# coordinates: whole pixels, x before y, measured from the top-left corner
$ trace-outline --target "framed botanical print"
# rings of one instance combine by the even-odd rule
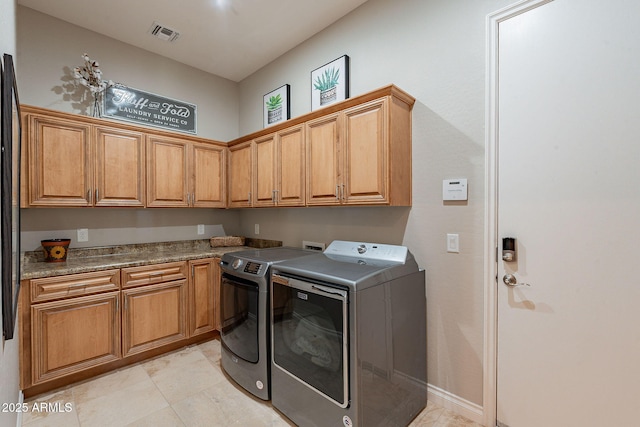
[[[265,128],[290,119],[290,85],[286,84],[270,92],[263,97],[263,122]]]
[[[312,102],[311,109],[312,111],[349,98],[349,57],[344,55],[312,71],[311,76],[311,82],[312,86],[311,97]]]

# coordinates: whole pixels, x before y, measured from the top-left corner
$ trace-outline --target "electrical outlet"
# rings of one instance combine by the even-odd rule
[[[458,253],[460,252],[459,247],[459,235],[457,234],[447,234],[447,252],[454,253]]]
[[[197,227],[197,234],[199,235],[203,235],[205,233],[205,229],[204,224],[198,224]]]
[[[260,228],[259,224],[255,224],[254,227],[254,232],[257,236],[260,232]]]
[[[77,242],[86,242],[89,240],[88,229],[84,228],[85,229],[77,229]]]

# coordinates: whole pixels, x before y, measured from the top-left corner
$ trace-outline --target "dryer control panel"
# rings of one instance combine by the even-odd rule
[[[324,252],[326,255],[333,255],[351,257],[367,260],[376,260],[403,263],[406,261],[408,250],[405,246],[363,242],[343,241],[336,240],[331,243]]]

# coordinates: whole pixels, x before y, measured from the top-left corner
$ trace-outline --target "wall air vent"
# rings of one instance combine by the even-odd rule
[[[179,38],[180,34],[178,31],[172,29],[165,26],[154,21],[152,25],[149,30],[149,33],[158,38],[164,41],[173,42]]]

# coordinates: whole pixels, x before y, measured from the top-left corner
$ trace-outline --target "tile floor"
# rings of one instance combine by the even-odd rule
[[[286,427],[295,425],[268,403],[255,398],[227,379],[220,367],[220,340],[213,340],[192,346],[76,384],[52,392],[27,399],[29,411],[23,414],[22,425],[26,427],[49,426],[53,427],[138,426],[160,427],[189,426],[241,426],[245,427],[280,426]],[[425,410],[411,423],[411,427],[479,427],[481,426],[429,402]]]

